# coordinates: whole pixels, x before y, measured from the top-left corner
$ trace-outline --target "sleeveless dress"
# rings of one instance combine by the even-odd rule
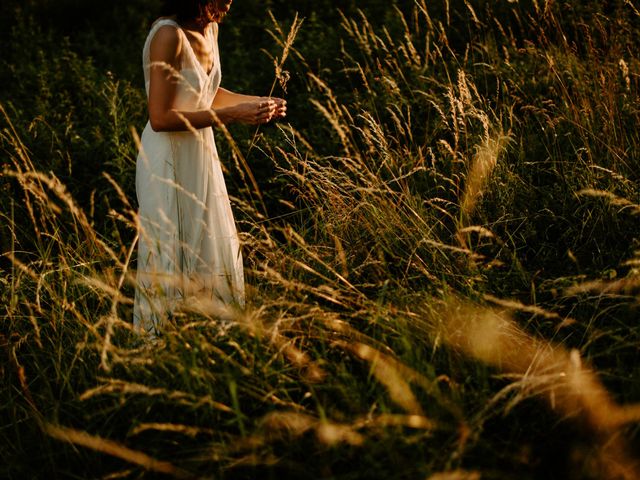
[[[194,297],[244,306],[244,281],[240,245],[215,143],[212,128],[178,132],[155,132],[148,122],[141,136],[141,146],[136,165],[136,188],[139,206],[139,234],[137,284],[134,308],[134,326],[154,334],[181,304]],[[154,23],[144,45],[143,66],[147,98],[149,94],[150,62],[150,44],[158,29],[166,25],[176,28],[182,40],[179,71],[163,65],[173,76],[177,83],[174,107],[178,112],[210,109],[221,80],[221,73],[217,39],[218,25],[213,23],[206,29],[205,38],[211,42],[214,54],[214,64],[210,73],[206,72],[197,58],[184,32],[176,22],[170,19],[160,19]]]

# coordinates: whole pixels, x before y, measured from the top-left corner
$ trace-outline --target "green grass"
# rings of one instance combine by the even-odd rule
[[[247,311],[223,311],[205,302],[186,304],[153,343],[133,332],[130,324],[135,270],[135,143],[130,128],[140,131],[146,120],[138,54],[155,2],[106,5],[100,13],[84,6],[87,21],[72,28],[62,13],[74,2],[33,2],[17,11],[12,1],[0,8],[7,55],[1,58],[0,303],[3,307],[0,328],[0,476],[11,478],[286,478],[384,479],[637,478],[640,471],[638,325],[640,229],[637,38],[640,18],[630,2],[494,2],[368,2],[359,12],[354,2],[315,2],[307,6],[246,0],[235,5],[221,35],[226,87],[284,95],[273,71],[297,9],[305,19],[285,63],[289,122],[258,129],[235,126],[217,138],[243,243],[248,290]],[[260,191],[252,184],[241,161],[249,164]],[[272,25],[264,9],[271,8],[280,26]]]

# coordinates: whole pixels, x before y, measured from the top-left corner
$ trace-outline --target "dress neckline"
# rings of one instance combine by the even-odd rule
[[[195,62],[199,67],[202,73],[204,73],[206,77],[210,77],[215,69],[216,57],[215,47],[214,42],[211,41],[212,31],[213,27],[212,24],[209,24],[205,32],[205,41],[209,37],[208,39],[212,49],[211,52],[213,55],[213,59],[211,69],[207,72],[198,58],[189,39],[186,34],[185,30],[176,22],[175,22],[179,29],[182,33],[185,38],[185,40],[188,45],[192,55]]]

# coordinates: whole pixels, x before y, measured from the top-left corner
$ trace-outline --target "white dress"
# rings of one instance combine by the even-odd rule
[[[140,232],[138,250],[137,284],[134,308],[134,326],[154,333],[180,304],[195,296],[216,300],[229,304],[244,305],[244,281],[240,246],[213,134],[212,128],[180,132],[155,132],[148,122],[141,136],[141,148],[137,159],[136,176],[136,188],[139,205]],[[217,39],[218,24],[213,23],[206,29],[205,36],[211,43],[214,53],[214,64],[210,73],[205,72],[183,31],[175,21],[161,18],[152,27],[143,48],[143,65],[147,95],[149,95],[150,60],[150,44],[157,30],[166,24],[175,27],[182,38],[180,69],[173,72],[178,79],[174,108],[179,111],[196,111],[210,108],[221,81],[221,73]]]

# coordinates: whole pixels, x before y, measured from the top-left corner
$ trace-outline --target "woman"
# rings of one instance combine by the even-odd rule
[[[154,334],[179,303],[193,296],[203,296],[229,304],[244,305],[244,284],[240,246],[211,127],[221,123],[241,122],[251,124],[261,124],[286,115],[286,102],[281,99],[242,95],[220,88],[221,72],[217,43],[218,23],[229,10],[233,0],[175,0],[165,2],[165,15],[153,24],[143,49],[143,65],[148,102],[149,121],[142,134],[136,172],[136,187],[139,205],[140,233],[138,256],[138,284],[134,308],[134,325]]]

